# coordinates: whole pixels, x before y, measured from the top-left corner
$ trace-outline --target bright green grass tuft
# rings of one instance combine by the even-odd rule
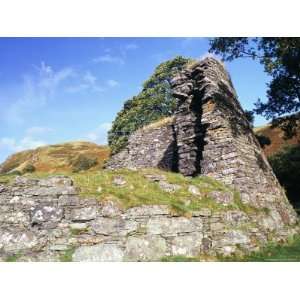
[[[73,248],[71,248],[67,250],[62,253],[59,258],[61,262],[72,262],[72,257],[74,253],[75,249]]]
[[[238,262],[238,261],[261,262],[300,262],[300,236],[296,236],[290,240],[287,244],[283,245],[271,243],[264,248],[260,252],[255,252],[247,256],[241,257],[235,257],[237,256],[219,258],[219,260],[224,261],[234,261]]]
[[[17,262],[18,260],[22,255],[19,253],[12,255],[7,257],[5,260],[5,262]]]
[[[198,262],[199,260],[198,258],[194,257],[190,257],[179,255],[177,256],[170,256],[164,257],[160,260],[163,262]]]

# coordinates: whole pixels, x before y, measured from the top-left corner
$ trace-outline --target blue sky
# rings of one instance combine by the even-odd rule
[[[52,144],[76,140],[85,140],[102,144],[106,144],[106,133],[115,117],[125,101],[138,93],[141,89],[141,85],[152,73],[158,64],[177,55],[196,58],[205,57],[208,53],[208,39],[204,38],[0,38],[0,162],[14,152],[37,147],[46,144]],[[241,103],[245,109],[252,109],[257,98],[265,99],[266,89],[266,84],[269,80],[261,65],[249,59],[241,59],[225,64],[230,73]],[[267,122],[261,117],[256,117],[256,126]]]

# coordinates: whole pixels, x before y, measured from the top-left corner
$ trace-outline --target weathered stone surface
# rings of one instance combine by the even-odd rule
[[[101,245],[87,246],[83,246],[76,249],[73,255],[73,261],[78,262],[119,262],[123,260],[124,253],[123,252],[119,246],[112,244],[99,244]]]
[[[239,245],[248,244],[250,241],[249,235],[239,230],[232,230],[225,233],[220,240],[213,241],[213,245],[217,247],[221,247],[235,245]]]
[[[101,215],[105,217],[113,217],[120,216],[122,214],[122,210],[120,208],[115,202],[111,201],[106,201],[108,202],[105,202],[100,212]]]
[[[58,207],[48,206],[39,206],[41,207],[36,207],[32,212],[31,218],[31,222],[33,225],[36,224],[41,224],[46,222],[49,223],[56,223],[60,221],[63,217],[63,209]]]
[[[182,188],[180,187],[182,186],[175,184],[171,184],[167,182],[163,181],[160,181],[159,184],[160,188],[165,191],[171,193],[172,193]]]
[[[113,180],[113,184],[117,186],[125,186],[127,182],[126,181],[124,178],[125,177],[120,176],[116,176]]]
[[[216,210],[205,208],[194,212],[188,217],[177,215],[165,205],[145,205],[124,210],[111,200],[107,201],[98,201],[94,199],[82,199],[76,194],[61,194],[69,187],[76,189],[66,177],[56,179],[52,177],[51,180],[31,180],[19,178],[16,183],[4,187],[0,193],[0,261],[17,254],[18,261],[59,261],[64,254],[74,249],[74,261],[156,261],[165,256],[174,255],[196,256],[205,253],[212,255],[218,254],[227,255],[245,253],[256,250],[270,241],[279,242],[286,241],[289,236],[300,233],[299,227],[295,225],[295,218],[289,211],[285,214],[286,202],[281,202],[277,199],[276,205],[272,205],[273,197],[266,197],[267,201],[257,213],[249,213],[236,209],[225,208]],[[156,182],[163,182],[165,178],[150,178]]]
[[[126,242],[125,259],[127,261],[159,261],[162,257],[166,255],[167,247],[166,240],[158,236],[144,236],[142,237],[129,237]]]
[[[258,208],[275,208],[281,214],[281,221],[278,217],[276,222],[290,226],[296,219],[296,213],[287,201],[283,192],[257,140],[240,104],[229,75],[225,69],[222,63],[213,58],[206,58],[179,72],[171,82],[173,94],[177,99],[177,107],[175,113],[166,123],[161,126],[150,125],[133,133],[129,138],[128,144],[125,149],[113,156],[107,164],[107,168],[119,168],[134,167],[138,168],[153,167],[163,168],[169,170],[177,170],[184,175],[192,176],[201,174],[212,177],[224,183],[233,187],[240,192],[242,202]],[[227,206],[233,203],[233,195],[229,192],[214,192],[210,195],[220,204]],[[164,189],[173,192],[173,188],[165,181],[150,174],[149,180],[156,182]],[[192,194],[198,194],[193,187],[189,189]]]
[[[233,197],[233,193],[229,192],[221,191],[213,191],[209,193],[209,196],[214,199],[217,203],[224,205],[228,205],[233,203],[234,199]]]
[[[150,181],[155,182],[166,181],[166,177],[165,175],[151,174],[145,174],[144,177]]]
[[[201,230],[202,229],[197,226],[193,221],[193,220],[185,218],[186,217],[176,217],[172,218],[166,217],[162,217],[158,218],[152,218],[148,221],[147,226],[147,232],[150,234],[159,234],[168,236],[169,235],[175,235],[179,233],[189,233]]]
[[[87,223],[71,223],[70,226],[71,229],[74,230],[86,230],[88,227]]]
[[[197,233],[188,234],[183,236],[178,236],[173,239],[171,248],[172,250],[172,255],[179,255],[188,256],[190,257],[199,255],[203,237],[202,233],[195,232]]]
[[[74,221],[89,221],[95,219],[98,213],[98,211],[97,207],[91,206],[92,207],[87,207],[75,209],[72,211],[70,219]]]
[[[62,244],[54,244],[56,245],[51,245],[50,248],[51,251],[65,251],[69,249],[68,245]]]
[[[199,188],[193,185],[189,185],[188,190],[191,194],[198,196],[202,195],[201,194]]]
[[[39,240],[38,237],[31,232],[29,231],[16,232],[8,231],[1,231],[0,234],[0,250],[7,252],[16,252],[22,250],[31,249],[40,245],[44,243],[44,240],[42,239]]]
[[[137,230],[138,226],[138,223],[132,220],[112,219],[110,218],[100,217],[91,223],[91,227],[97,234],[110,235],[119,235],[121,236],[126,235],[132,232]]]
[[[142,205],[144,206],[134,207],[129,209],[125,212],[125,216],[128,218],[132,218],[146,216],[165,215],[169,214],[169,208],[165,205]]]

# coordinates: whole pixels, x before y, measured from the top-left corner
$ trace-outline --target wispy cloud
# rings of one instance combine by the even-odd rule
[[[99,56],[93,59],[93,62],[96,63],[108,63],[121,64],[121,65],[125,63],[123,58],[120,56],[113,56],[110,54],[105,54],[100,56]]]
[[[80,81],[73,85],[66,87],[66,91],[70,93],[74,93],[81,92],[87,90],[95,92],[103,92],[104,90],[104,88],[100,85],[98,83],[97,77],[93,75],[90,71],[86,71],[83,75],[79,77],[79,79]]]
[[[107,80],[107,85],[110,87],[115,87],[119,85],[119,82],[115,80],[111,79],[109,80]]]
[[[98,127],[91,131],[87,133],[88,134],[84,137],[91,141],[100,144],[107,144],[107,133],[111,128],[112,124],[108,122],[107,122],[100,124]]]
[[[47,144],[43,137],[47,134],[53,132],[53,128],[39,126],[35,126],[26,129],[22,138],[18,139],[11,137],[6,137],[0,138],[0,150],[5,150],[9,152],[16,152],[36,148]]]
[[[121,65],[125,64],[128,52],[131,51],[138,49],[140,47],[135,43],[127,43],[129,44],[121,45],[117,50],[114,55],[111,53],[115,52],[110,48],[106,48],[103,52],[105,53],[97,57],[92,60],[95,63],[106,63],[117,64]]]
[[[15,100],[11,101],[11,104],[2,115],[5,120],[9,123],[20,124],[24,123],[24,116],[29,113],[44,106],[54,95],[59,86],[68,79],[74,76],[76,74],[72,68],[65,68],[55,71],[52,67],[48,65],[44,62],[41,62],[40,66],[35,66],[35,72],[23,76],[22,88],[21,95]]]

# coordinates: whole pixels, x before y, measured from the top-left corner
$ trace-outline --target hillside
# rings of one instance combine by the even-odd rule
[[[266,125],[260,127],[254,128],[254,130],[257,135],[261,135],[266,137],[270,139],[271,142],[270,145],[265,145],[264,147],[264,151],[265,153],[268,157],[278,152],[288,145],[295,145],[300,143],[300,126],[297,135],[289,139],[285,139],[283,130],[279,128],[274,128],[270,125]]]
[[[0,165],[0,173],[19,172],[23,173],[27,169],[29,173],[34,171],[39,172],[51,173],[60,172],[78,171],[82,168],[89,169],[97,169],[102,168],[104,162],[109,156],[109,148],[105,146],[100,146],[94,143],[78,141],[40,147],[32,150],[28,150],[16,153],[10,156],[5,162]]]

